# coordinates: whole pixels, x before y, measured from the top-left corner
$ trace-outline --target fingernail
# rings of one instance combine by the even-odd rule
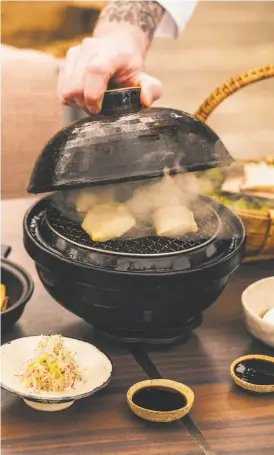
[[[90,112],[95,114],[99,112],[97,108],[97,105],[91,105],[87,104],[87,107]]]
[[[98,102],[96,106],[99,113],[100,111],[101,113],[102,108],[102,100]]]
[[[146,94],[147,95],[143,95],[142,103],[145,107],[149,107],[152,103],[152,101],[151,96],[150,96]]]
[[[148,89],[147,91],[146,88],[142,87],[141,92],[141,102],[143,106],[148,107],[150,106],[152,102],[152,98],[150,93]]]
[[[102,101],[98,102],[95,104],[91,104],[87,103],[87,106],[90,112],[95,114],[100,113],[100,112],[102,108]]]

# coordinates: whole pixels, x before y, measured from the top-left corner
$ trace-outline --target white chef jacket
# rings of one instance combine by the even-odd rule
[[[165,13],[155,33],[155,37],[163,37],[176,38],[183,29],[191,17],[193,13],[198,0],[157,0],[158,3],[165,9]]]

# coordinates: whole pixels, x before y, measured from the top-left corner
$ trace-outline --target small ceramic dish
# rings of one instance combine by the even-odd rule
[[[33,391],[25,387],[19,375],[23,373],[27,365],[35,356],[35,351],[42,336],[33,336],[14,340],[1,346],[0,353],[0,359],[2,368],[1,375],[1,387],[6,390],[20,396],[28,406],[41,411],[57,411],[65,409],[72,405],[75,401],[89,396],[93,394],[106,386],[110,381],[112,373],[112,364],[108,357],[94,346],[86,342],[74,339],[63,337],[64,345],[71,352],[75,352],[75,359],[82,373],[83,380],[76,384],[75,388],[65,392],[55,392]]]
[[[7,259],[11,249],[9,246],[1,246],[1,283],[5,285],[8,298],[8,304],[6,309],[0,313],[1,323],[1,329],[6,333],[11,327],[14,324],[19,320],[23,313],[26,305],[32,296],[34,289],[34,284],[29,274],[20,266]]]
[[[190,388],[183,384],[171,380],[163,379],[156,379],[152,380],[146,380],[135,384],[128,390],[127,397],[128,404],[133,413],[144,420],[155,422],[170,422],[178,420],[188,414],[194,403],[194,393]],[[167,397],[162,395],[166,393],[166,392],[171,395]],[[155,396],[155,391],[159,394]],[[156,403],[157,410],[154,408]],[[152,397],[148,396],[152,393]]]
[[[248,391],[259,393],[269,393],[274,392],[274,357],[252,354],[238,358],[231,364],[230,371],[231,376],[236,385]]]
[[[245,318],[247,328],[255,337],[270,347],[274,347],[274,324],[271,323],[262,319],[263,315],[269,310],[274,308],[274,276],[256,282],[249,286],[242,294],[242,302]]]

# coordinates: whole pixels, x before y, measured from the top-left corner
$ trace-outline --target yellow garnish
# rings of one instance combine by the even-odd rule
[[[5,311],[7,308],[8,302],[8,298],[6,294],[6,286],[3,284],[1,284],[1,312]]]
[[[79,367],[72,354],[68,350],[64,345],[63,338],[59,335],[49,335],[42,338],[38,345],[36,358],[28,365],[26,370],[22,377],[25,387],[42,391],[53,392],[62,392],[74,387],[76,381],[80,381],[82,379],[79,371]]]

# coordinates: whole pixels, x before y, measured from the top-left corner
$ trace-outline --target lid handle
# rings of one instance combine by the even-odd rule
[[[142,109],[142,106],[140,98],[141,89],[138,87],[132,87],[128,88],[124,88],[120,89],[109,90],[105,92],[103,102],[101,114],[104,115],[117,115],[126,114],[138,111]]]

